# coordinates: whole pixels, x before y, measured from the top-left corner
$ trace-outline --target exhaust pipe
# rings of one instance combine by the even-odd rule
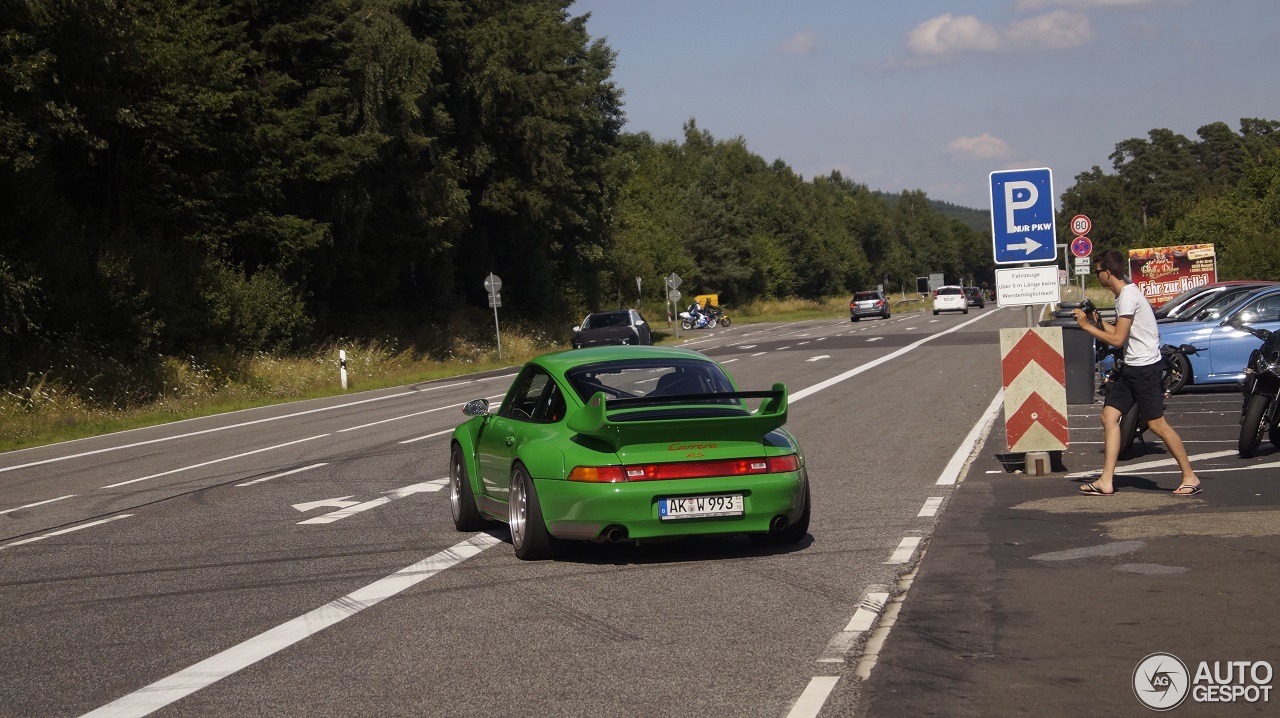
[[[785,515],[778,515],[773,518],[770,523],[770,532],[777,532],[786,528],[789,523]]]
[[[606,541],[614,543],[620,542],[627,539],[627,530],[621,526],[610,526],[602,534]]]

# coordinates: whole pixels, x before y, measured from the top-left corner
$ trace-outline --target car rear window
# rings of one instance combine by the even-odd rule
[[[878,293],[874,292],[857,292],[855,295],[855,301],[875,300],[879,299]]]
[[[736,391],[721,368],[715,363],[706,361],[675,359],[654,360],[639,359],[605,362],[583,366],[566,372],[566,378],[584,403],[599,391],[605,392],[607,398],[630,398],[697,394],[708,395],[708,400],[719,403],[739,403],[729,399],[715,399],[712,395],[719,393],[730,393]]]
[[[962,294],[962,292],[959,288],[953,287],[944,287],[939,290],[939,295],[955,295]]]
[[[629,326],[631,322],[629,312],[611,312],[609,313],[593,314],[588,316],[582,325],[582,329],[597,329],[605,327],[616,327]]]

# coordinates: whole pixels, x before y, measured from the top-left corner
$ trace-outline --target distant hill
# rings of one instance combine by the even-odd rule
[[[983,234],[988,234],[991,230],[991,220],[989,210],[980,210],[962,206],[943,201],[930,199],[929,204],[933,210],[945,216],[956,218],[975,230]],[[899,193],[876,192],[891,206],[896,205],[901,196]]]

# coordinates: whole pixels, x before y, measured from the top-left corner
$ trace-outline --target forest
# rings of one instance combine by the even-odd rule
[[[625,130],[624,91],[612,78],[615,54],[563,0],[136,0],[0,0],[0,338],[0,389],[51,372],[74,385],[75,357],[106,357],[130,372],[167,356],[300,351],[335,336],[399,336],[429,352],[469,308],[487,306],[482,281],[490,271],[503,277],[503,314],[539,326],[566,328],[586,310],[632,303],[637,276],[650,294],[674,271],[696,292],[718,292],[730,304],[769,298],[841,296],[883,282],[893,291],[933,271],[953,281],[990,281],[993,267],[985,213],[934,201],[918,190],[881,192],[837,173],[805,179],[780,159],[767,160],[749,151],[747,137],[718,138],[689,117],[680,139],[661,140]],[[1094,166],[1062,195],[1062,214],[1093,217],[1097,248],[1215,242],[1222,276],[1280,278],[1280,122],[1245,118],[1238,132],[1223,122],[1206,125],[1193,140],[1163,129],[1117,143],[1109,172]]]

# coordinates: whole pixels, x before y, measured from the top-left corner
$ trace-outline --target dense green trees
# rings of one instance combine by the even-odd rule
[[[1280,280],[1280,122],[1257,119],[1242,119],[1238,133],[1221,121],[1203,126],[1194,141],[1165,129],[1152,129],[1147,138],[1133,138],[1118,142],[1111,156],[1114,173],[1105,173],[1097,166],[1077,176],[1075,185],[1062,194],[1062,213],[1065,219],[1083,212],[1093,220],[1092,238],[1097,247],[1122,249],[1187,244],[1211,243],[1216,245],[1219,275],[1225,278],[1252,278]],[[1069,241],[1068,223],[1059,221],[1060,241]]]

